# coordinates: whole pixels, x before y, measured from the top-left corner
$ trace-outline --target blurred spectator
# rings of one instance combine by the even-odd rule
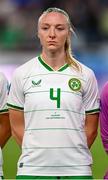
[[[5,49],[10,49],[17,48],[18,43],[22,38],[21,31],[21,27],[22,27],[20,22],[22,22],[22,17],[20,17],[20,15],[17,11],[16,7],[14,5],[11,1],[12,0],[1,0],[0,3],[0,48]]]
[[[108,2],[106,6],[103,6],[101,13],[100,11],[100,15],[99,28],[100,32],[102,37],[103,37],[103,41],[108,41]]]
[[[74,38],[75,46],[76,48],[80,46],[81,47],[85,46],[87,47],[95,45],[103,39],[104,41],[108,40],[108,1],[106,0],[70,0],[65,1],[57,0],[51,0],[53,1],[45,0],[0,0],[0,48],[9,49],[17,49],[21,50],[25,49],[29,50],[39,50],[38,43],[38,38],[36,37],[37,21],[38,18],[42,11],[47,8],[53,6],[51,7],[56,7],[64,9],[70,15],[73,26],[73,28],[75,31],[77,37],[80,38],[80,41],[78,40],[80,43],[77,43],[77,38],[73,37]]]
[[[98,1],[99,0],[89,0],[91,1],[87,0],[86,3],[86,16],[85,27],[86,41],[88,45],[89,46],[93,44],[96,45],[96,43],[99,44],[97,43],[101,40],[100,36],[100,32],[98,28],[99,21],[100,5]]]

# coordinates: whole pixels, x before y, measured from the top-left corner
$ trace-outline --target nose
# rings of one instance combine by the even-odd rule
[[[53,39],[54,37],[55,39],[55,29],[54,28],[50,28],[49,35],[49,37]]]

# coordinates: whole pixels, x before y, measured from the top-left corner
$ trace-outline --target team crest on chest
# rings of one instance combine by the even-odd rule
[[[71,90],[75,91],[79,91],[81,88],[81,81],[79,79],[75,78],[71,78],[68,82],[68,84]]]

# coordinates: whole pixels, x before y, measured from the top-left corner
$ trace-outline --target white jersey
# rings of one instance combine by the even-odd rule
[[[25,123],[25,128],[22,146],[22,153],[19,160],[18,165],[18,175],[50,176],[61,176],[84,175],[91,175],[91,171],[90,166],[92,163],[92,158],[89,150],[87,145],[87,141],[84,129],[85,121],[85,113],[95,113],[99,111],[99,101],[97,84],[96,79],[93,72],[87,67],[81,64],[82,72],[78,72],[71,67],[66,64],[57,71],[55,71],[42,60],[40,56],[31,60],[20,67],[15,71],[12,82],[11,86],[10,95],[8,101],[8,107],[24,111]]]
[[[6,104],[7,102],[8,89],[9,85],[8,87],[8,82],[4,75],[1,73],[0,74],[0,114],[7,113],[8,109]],[[3,158],[2,160],[2,152],[0,147],[0,176],[4,175],[3,174],[2,169]]]

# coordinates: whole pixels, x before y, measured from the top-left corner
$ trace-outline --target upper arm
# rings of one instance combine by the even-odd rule
[[[100,119],[100,126],[102,141],[105,148],[106,152],[108,152],[108,83],[106,83],[102,90],[101,95],[101,104]]]
[[[10,90],[9,94],[8,103],[8,107],[14,109],[19,110],[23,110],[24,108],[24,96],[23,87],[23,83],[22,83],[23,81],[23,77],[21,76],[22,74],[18,71],[16,71],[13,76],[12,78]]]
[[[2,148],[10,136],[11,135],[10,124],[8,110],[7,105],[8,89],[9,85],[7,80],[5,76],[1,73],[0,74],[0,145]]]
[[[4,114],[0,114],[0,126],[5,129],[9,128],[10,127],[9,114],[7,113],[2,113]]]
[[[87,76],[87,77],[84,88],[83,97],[83,102],[85,110],[85,113],[88,114],[98,113],[100,109],[100,100],[98,86],[96,78],[94,73],[92,72],[94,71],[90,71]]]
[[[88,147],[90,148],[94,141],[97,135],[98,124],[99,118],[99,111],[100,107],[99,94],[97,82],[96,78],[93,72],[94,71],[90,71],[87,77],[84,89],[83,99],[83,103],[85,111],[85,130],[87,138]]]
[[[0,114],[4,113],[8,111],[7,104],[8,90],[9,85],[7,80],[3,74],[0,74]]]
[[[98,123],[99,113],[94,113],[96,114],[90,114],[86,115],[85,126],[85,131],[87,139],[87,143],[89,148],[91,147],[97,135],[98,130],[97,132],[98,128]]]
[[[23,126],[24,128],[24,112],[23,111],[19,111],[14,109],[9,109],[10,122],[12,129],[17,129]]]
[[[19,111],[14,109],[10,109],[9,111],[10,117],[10,123],[13,137],[14,137],[19,145],[23,144],[22,143],[23,136],[24,134],[24,112],[23,111]]]
[[[99,113],[94,113],[96,114],[90,114],[86,115],[85,126],[88,130],[89,131],[96,132],[98,128],[98,127]]]
[[[24,95],[22,82],[23,80],[22,74],[18,71],[16,71],[13,76],[12,78],[10,90],[9,95],[8,101],[8,105],[10,117],[10,122],[12,131],[12,135],[13,135],[17,142],[17,143],[21,145],[24,132],[24,110],[23,112],[24,106],[24,97],[25,99]]]
[[[9,114],[7,113],[3,113],[5,114],[0,114],[0,146],[3,148],[7,141],[11,135],[11,131],[9,118]]]

